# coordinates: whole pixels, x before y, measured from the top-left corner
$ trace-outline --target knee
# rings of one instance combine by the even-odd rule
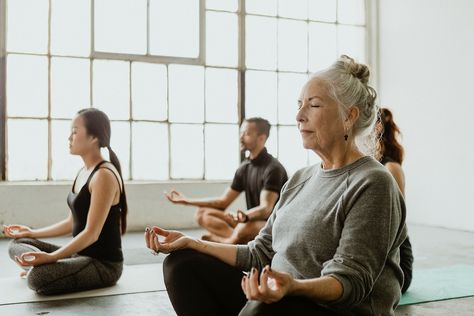
[[[46,276],[41,266],[37,266],[37,267],[30,268],[32,269],[28,272],[27,280],[27,284],[30,289],[38,293],[39,294],[48,294],[42,290],[47,286],[45,285],[49,282],[46,280]]]
[[[19,256],[23,250],[19,248],[21,244],[27,243],[32,239],[26,238],[20,238],[16,239],[12,239],[9,244],[8,247],[8,252],[11,259],[14,260],[15,258],[15,256]]]
[[[206,214],[207,214],[207,210],[204,208],[199,208],[196,212],[194,218],[195,216],[195,221],[200,225],[202,226],[205,220]]]
[[[259,227],[256,224],[252,225],[252,223],[247,223],[247,224],[240,226],[235,230],[233,243],[236,244],[245,244],[249,242],[254,239],[257,235],[259,231]]]
[[[193,258],[196,251],[189,249],[175,251],[169,254],[165,259],[163,263],[163,273],[165,284],[170,284],[176,277],[180,277],[185,276],[186,273],[192,265]]]

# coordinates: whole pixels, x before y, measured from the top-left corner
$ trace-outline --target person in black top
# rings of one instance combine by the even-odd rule
[[[123,256],[121,246],[121,236],[126,229],[127,204],[119,160],[110,146],[111,131],[110,122],[105,113],[93,108],[88,108],[78,112],[72,122],[71,131],[69,138],[70,154],[81,156],[85,166],[79,171],[67,200],[71,212],[65,220],[44,228],[32,229],[23,225],[4,225],[4,234],[14,239],[9,246],[9,256],[25,270],[22,275],[26,275],[28,286],[39,294],[52,295],[104,287],[114,285],[121,276],[123,265]],[[72,234],[74,238],[64,246],[59,246],[36,239]],[[110,162],[104,161],[100,150],[103,146],[109,150]]]
[[[379,160],[388,170],[392,175],[396,181],[401,192],[404,196],[405,183],[405,179],[403,170],[401,166],[404,157],[404,149],[397,139],[400,134],[399,128],[394,121],[392,112],[386,108],[379,108],[379,118],[375,127],[378,140],[376,156]],[[400,247],[400,263],[404,276],[404,282],[401,290],[404,294],[411,284],[413,271],[413,263],[414,259],[411,244],[408,236]]]
[[[288,178],[285,170],[281,163],[267,152],[265,144],[269,136],[270,125],[267,120],[260,118],[248,118],[242,123],[240,141],[242,150],[247,150],[250,154],[249,159],[244,160],[236,172],[232,184],[220,198],[191,199],[174,190],[169,193],[165,193],[167,198],[173,203],[195,206],[199,207],[195,217],[198,224],[209,232],[202,237],[202,239],[231,244],[243,244],[253,239],[264,225],[279,197],[280,190]],[[239,209],[235,215],[224,211],[237,197],[245,190],[247,209],[246,213]]]

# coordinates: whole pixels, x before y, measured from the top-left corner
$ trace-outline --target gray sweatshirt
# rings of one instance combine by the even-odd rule
[[[343,294],[338,300],[324,304],[329,308],[342,312],[349,311],[358,315],[394,315],[394,310],[400,299],[403,274],[399,264],[399,247],[407,235],[405,221],[406,212],[403,198],[394,179],[379,162],[370,157],[364,157],[341,169],[323,170],[318,164],[300,170],[286,183],[282,190],[280,199],[266,225],[255,239],[247,245],[238,245],[236,266],[243,270],[249,270],[252,266],[261,269],[269,263],[274,270],[290,273],[295,279],[309,279],[329,275],[339,280],[343,287]]]

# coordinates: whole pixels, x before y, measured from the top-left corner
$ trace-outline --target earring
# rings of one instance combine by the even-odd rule
[[[348,137],[348,135],[346,133],[344,136],[345,141],[347,141]]]

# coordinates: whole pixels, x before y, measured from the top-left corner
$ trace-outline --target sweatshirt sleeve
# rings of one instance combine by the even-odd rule
[[[325,263],[321,275],[331,276],[337,279],[343,285],[343,294],[339,299],[328,304],[341,307],[358,305],[370,293],[375,282],[383,270],[388,256],[397,240],[401,239],[400,234],[406,234],[401,224],[404,219],[405,207],[403,199],[389,175],[384,172],[378,172],[368,178],[363,179],[350,188],[350,183],[343,201],[345,209],[345,217],[338,247],[333,258]]]
[[[262,229],[254,240],[249,242],[247,245],[237,245],[237,252],[236,267],[245,271],[249,271],[253,267],[257,268],[259,271],[268,264],[269,266],[274,255],[274,252],[272,246],[272,230],[274,221],[276,217],[277,204],[272,214],[267,221],[266,225]]]
[[[236,267],[245,271],[249,271],[253,267],[257,268],[260,272],[267,264],[271,266],[271,262],[275,253],[272,246],[272,241],[273,225],[276,219],[279,208],[285,203],[286,198],[285,194],[289,181],[283,185],[279,200],[275,206],[273,211],[266,224],[262,229],[254,240],[249,242],[247,245],[237,245],[237,250]]]

